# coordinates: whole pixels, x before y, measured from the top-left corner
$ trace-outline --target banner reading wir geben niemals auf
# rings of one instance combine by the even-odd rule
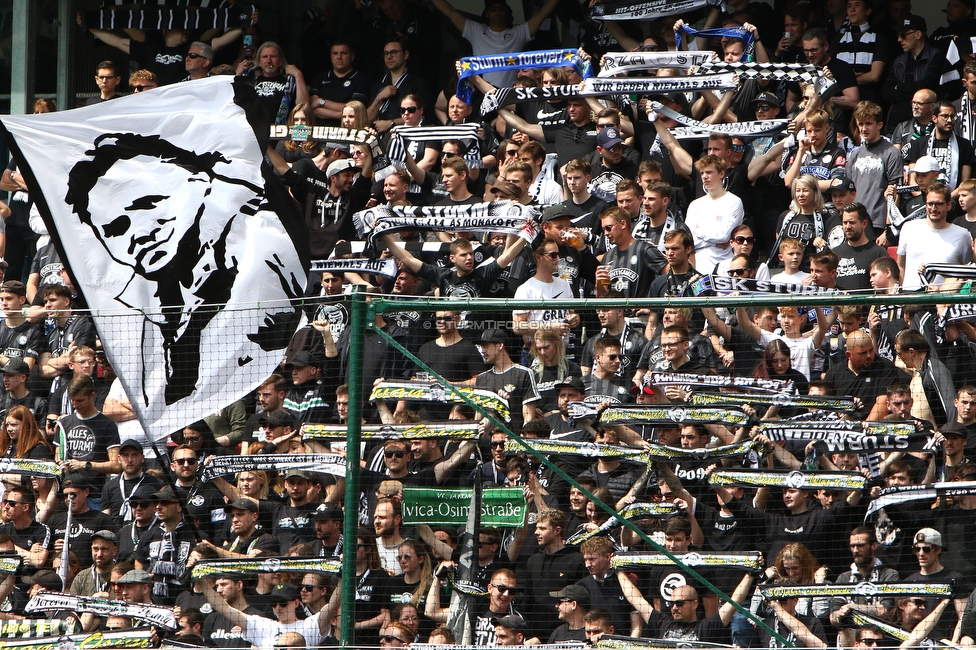
[[[420,488],[404,487],[402,515],[404,525],[428,524],[433,525],[464,525],[473,501],[473,490],[460,488],[452,489]],[[527,510],[523,488],[497,488],[483,490],[481,513],[481,525],[491,527],[522,527],[525,523]]]

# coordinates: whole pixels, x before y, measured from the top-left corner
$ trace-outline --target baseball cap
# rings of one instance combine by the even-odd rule
[[[545,210],[541,218],[541,222],[548,222],[561,217],[573,217],[563,204],[554,204]]]
[[[120,444],[119,451],[129,448],[135,449],[141,452],[143,449],[142,445],[137,441],[131,438],[125,440]]]
[[[586,588],[576,584],[571,584],[558,591],[549,592],[549,596],[559,599],[570,599],[585,607],[589,607],[590,603],[590,596],[589,592]]]
[[[504,627],[514,631],[526,632],[527,626],[526,622],[520,615],[514,614],[498,618],[491,619],[492,625]]]
[[[853,181],[847,177],[841,177],[839,178],[835,178],[829,183],[829,191],[856,191],[856,187]]]
[[[133,569],[125,574],[115,583],[119,585],[130,584],[151,584],[153,581],[152,576],[146,571],[137,569]]]
[[[960,436],[964,438],[968,438],[968,430],[961,422],[949,422],[938,430],[945,436],[952,435]]]
[[[569,377],[571,378],[566,378],[561,381],[556,383],[553,387],[559,390],[564,388],[568,388],[580,391],[585,393],[585,385],[581,377]]]
[[[266,415],[259,418],[259,424],[266,426],[278,427],[279,426],[289,426],[295,429],[295,417],[286,411],[284,410],[277,410],[266,414]]]
[[[234,510],[245,510],[254,513],[258,513],[258,504],[253,500],[246,498],[240,498],[225,506],[223,510],[227,513],[230,513]]]
[[[6,292],[21,296],[26,296],[26,288],[23,282],[15,280],[9,280],[0,284],[0,292]]]
[[[4,374],[30,374],[31,370],[27,363],[23,359],[17,358],[11,358],[0,370]]]
[[[623,140],[620,136],[620,130],[615,126],[609,126],[598,131],[597,138],[597,145],[603,148],[610,148],[618,144],[623,142]]]
[[[147,485],[142,485],[137,487],[130,497],[130,501],[134,500],[137,501],[157,501],[156,492],[153,486]]]
[[[910,14],[903,19],[898,25],[896,30],[899,34],[910,31],[919,30],[927,34],[927,24],[924,18],[918,15]]]
[[[752,103],[767,103],[771,104],[775,106],[779,106],[781,102],[777,95],[775,93],[767,91],[763,91],[758,94],[752,101]]]
[[[82,489],[91,489],[92,486],[89,480],[83,475],[79,473],[73,473],[68,475],[64,482],[64,488],[71,487]]]
[[[308,480],[309,476],[307,472],[301,470],[293,469],[285,473],[284,480],[296,477]]]
[[[179,499],[172,486],[166,485],[161,488],[154,494],[154,498],[159,501],[166,502],[178,502]]]
[[[916,173],[943,172],[942,168],[936,157],[926,155],[918,158],[915,164],[914,170]]]
[[[914,535],[914,544],[927,544],[942,547],[943,545],[942,536],[940,532],[934,529],[926,527],[926,528],[921,529]]]
[[[276,585],[270,595],[270,600],[272,603],[276,602],[289,602],[295,600],[300,599],[300,593],[297,587],[289,583],[281,583]]]
[[[504,331],[497,329],[487,329],[482,334],[478,342],[502,343],[506,343],[506,337]]]
[[[356,166],[355,161],[351,158],[344,158],[333,161],[327,168],[327,176],[330,178],[336,174]]]
[[[300,368],[317,365],[316,361],[311,353],[307,351],[301,351],[295,354],[288,366],[294,368]]]
[[[338,504],[328,503],[321,503],[312,514],[311,518],[314,520],[325,521],[343,521],[343,513],[342,509]]]

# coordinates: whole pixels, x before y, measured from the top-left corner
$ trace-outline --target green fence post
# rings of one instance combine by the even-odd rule
[[[348,324],[350,339],[348,366],[349,403],[346,454],[347,463],[344,506],[341,621],[340,625],[342,646],[352,646],[355,641],[356,577],[358,543],[360,456],[363,392],[362,384],[364,333],[371,323],[364,286],[353,284],[350,299],[350,320]]]

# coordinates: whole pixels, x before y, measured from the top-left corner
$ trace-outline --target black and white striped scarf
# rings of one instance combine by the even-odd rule
[[[375,274],[393,278],[398,275],[398,267],[395,260],[390,258],[382,259],[358,258],[344,259],[313,260],[311,268],[312,272],[322,272],[339,273],[352,272],[360,274]]]
[[[388,155],[393,162],[405,162],[407,154],[403,142],[403,140],[444,142],[450,140],[458,140],[464,142],[467,148],[464,159],[469,169],[479,169],[483,167],[481,150],[478,136],[479,124],[465,123],[456,125],[444,126],[395,126],[395,132],[401,138],[393,137],[390,141]]]
[[[702,122],[677,112],[655,101],[651,103],[653,109],[662,115],[690,128],[687,129],[675,128],[671,129],[673,135],[678,139],[706,138],[712,133],[720,133],[735,137],[752,137],[783,130],[790,120],[782,119],[713,124]]]
[[[889,224],[889,228],[894,235],[898,236],[901,228],[906,222],[926,217],[926,209],[924,204],[905,217],[896,205],[894,197],[890,196],[887,200],[887,208]]]
[[[497,232],[516,234],[522,231],[528,221],[538,217],[538,212],[535,208],[508,201],[494,201],[484,203],[449,206],[379,206],[355,213],[352,218],[360,238],[367,236],[372,240],[387,234],[404,231]]]
[[[200,0],[195,7],[151,7],[125,10],[111,9],[84,11],[85,26],[108,30],[133,29],[148,30],[185,29],[193,31],[203,31],[211,29],[221,29],[225,31],[239,28],[245,29],[251,26],[251,17],[253,10],[251,5],[240,4],[233,7],[217,8],[206,8],[207,0]]]
[[[827,77],[813,65],[809,64],[790,63],[728,62],[717,60],[705,64],[698,70],[703,73],[713,74],[734,72],[741,79],[748,79],[782,81],[800,81],[814,84],[817,93],[821,95],[836,82],[832,79]]]

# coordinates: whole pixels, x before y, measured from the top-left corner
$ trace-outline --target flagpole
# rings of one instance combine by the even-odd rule
[[[344,545],[342,560],[341,603],[340,629],[342,646],[351,646],[355,640],[356,578],[358,539],[359,507],[360,446],[364,389],[363,384],[363,357],[364,335],[366,328],[371,326],[365,291],[362,285],[353,284],[351,288],[350,320],[347,328],[350,334],[348,365],[349,406],[347,419],[346,466],[343,531]]]

